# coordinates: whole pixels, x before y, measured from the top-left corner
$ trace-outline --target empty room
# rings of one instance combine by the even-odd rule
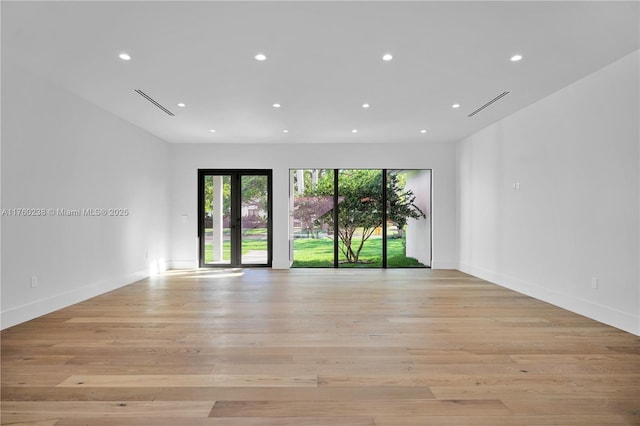
[[[115,425],[336,426],[457,425],[640,425],[640,1],[1,1],[1,211],[0,234],[1,424],[46,426]]]

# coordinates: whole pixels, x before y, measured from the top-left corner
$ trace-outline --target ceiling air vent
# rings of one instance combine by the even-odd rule
[[[510,93],[509,91],[505,91],[491,100],[486,103],[468,115],[468,117],[471,117],[488,107],[494,103]]]
[[[163,106],[140,89],[135,89],[135,92],[139,94],[150,102],[170,116],[174,116],[174,113],[173,113]]]

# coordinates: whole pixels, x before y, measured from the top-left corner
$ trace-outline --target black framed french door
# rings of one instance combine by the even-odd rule
[[[272,170],[198,169],[198,219],[199,263],[200,267],[232,267],[255,266],[272,266],[272,205],[271,201],[272,183]]]

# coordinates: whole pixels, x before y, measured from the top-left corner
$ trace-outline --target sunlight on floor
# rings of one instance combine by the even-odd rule
[[[159,276],[175,277],[180,276],[184,278],[194,279],[209,278],[223,278],[244,276],[245,271],[240,268],[211,269],[204,268],[202,269],[172,270],[168,270],[157,274]]]

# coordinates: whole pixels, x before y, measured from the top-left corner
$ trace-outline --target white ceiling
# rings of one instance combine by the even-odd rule
[[[481,2],[366,2],[10,2],[2,1],[2,61],[13,61],[169,142],[278,143],[409,142],[456,141],[532,103],[639,48],[639,2]],[[175,114],[172,118],[133,91],[140,88]],[[505,90],[511,93],[472,118],[466,116]],[[117,56],[127,51],[133,58],[126,63]],[[509,61],[516,52],[525,56],[519,63]],[[253,58],[263,52],[269,59],[260,63]],[[389,51],[394,59],[385,63],[380,57]]]

